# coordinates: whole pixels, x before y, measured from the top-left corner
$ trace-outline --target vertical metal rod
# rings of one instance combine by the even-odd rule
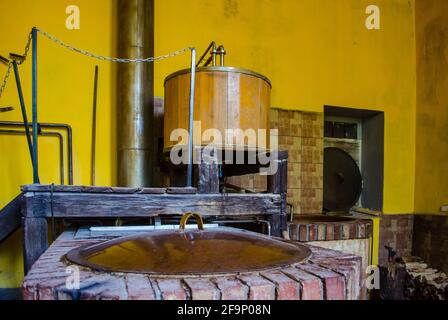
[[[192,188],[193,184],[193,132],[194,110],[194,102],[195,84],[196,62],[196,49],[192,47],[191,52],[191,68],[190,91],[189,114],[189,129],[188,152],[188,157],[187,180],[187,186]]]
[[[96,133],[97,105],[97,101],[98,79],[98,65],[95,66],[94,83],[93,104],[92,125],[92,135],[91,156],[91,185],[94,186],[95,184],[95,174],[96,152]]]
[[[33,183],[38,184],[40,183],[38,171],[38,125],[37,102],[37,31],[36,27],[33,27],[32,32],[32,117],[33,139]]]
[[[13,62],[12,61],[15,76],[18,94],[20,103],[23,120],[26,135],[30,156],[32,165],[34,163],[33,158],[33,147],[31,139],[31,135],[28,122],[25,104],[23,96],[23,94],[18,67],[17,63],[14,59]]]

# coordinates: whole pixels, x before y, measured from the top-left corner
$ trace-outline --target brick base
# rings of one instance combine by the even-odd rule
[[[410,214],[404,214],[400,215],[383,215],[380,223],[379,246],[379,265],[386,266],[388,261],[388,253],[384,246],[388,246],[396,250],[398,256],[408,256],[412,254],[413,223],[414,219],[414,215]]]
[[[338,222],[330,221],[321,221],[317,219],[314,221],[307,221],[301,222],[299,217],[297,220],[288,224],[288,235],[291,240],[303,242],[320,241],[346,240],[351,239],[363,239],[371,237],[373,225],[371,220],[363,219],[349,219]]]
[[[95,272],[80,267],[80,288],[72,290],[67,289],[66,282],[69,275],[66,271],[67,265],[61,259],[68,251],[81,245],[97,243],[106,239],[75,239],[73,232],[64,232],[38,260],[33,266],[22,283],[22,290],[23,298],[27,300],[106,299],[120,300],[124,299],[163,300],[237,300],[282,300],[359,299],[361,284],[361,258],[354,255],[344,254],[337,251],[311,246],[312,256],[307,262],[293,265],[283,268],[261,272],[212,277],[187,277],[183,278],[165,277],[155,277],[137,274]]]

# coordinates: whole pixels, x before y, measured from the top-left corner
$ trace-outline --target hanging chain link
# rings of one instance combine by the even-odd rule
[[[69,50],[76,52],[89,57],[104,61],[108,61],[122,63],[148,63],[162,60],[177,56],[182,54],[193,49],[192,47],[186,47],[182,49],[163,55],[155,57],[141,58],[129,59],[131,58],[122,58],[110,57],[99,55],[94,54],[85,50],[80,49],[66,43],[44,31],[36,28],[36,31],[49,39],[54,42]],[[20,65],[25,62],[29,51],[32,39],[32,32],[30,32],[28,38],[23,55],[24,59],[16,61],[19,66]],[[5,88],[11,72],[12,67],[12,63],[10,62],[6,73],[1,86],[0,87],[0,99],[2,95]]]
[[[25,47],[24,53],[23,55],[24,59],[22,60],[17,61],[17,64],[20,65],[24,63],[27,57],[30,47],[32,40],[32,32],[30,32],[28,36],[27,43]]]
[[[6,73],[1,86],[0,87],[0,99],[6,86],[7,82],[9,78],[12,67],[12,65],[13,64],[9,63],[7,68],[7,72]]]
[[[184,53],[192,49],[192,47],[186,47],[177,51],[157,57],[139,58],[134,59],[109,57],[98,55],[92,53],[75,47],[65,43],[57,38],[42,30],[38,29],[36,30],[49,39],[58,44],[70,50],[84,55],[93,58],[100,60],[107,61],[122,63],[145,63],[157,61],[162,60],[176,56]]]
[[[5,89],[10,76],[11,71],[12,67],[12,62],[9,62],[7,67],[7,71],[0,87],[0,99]],[[19,60],[18,59],[17,64],[20,65],[25,62],[26,58],[28,54],[32,39],[32,33],[30,32],[28,36],[27,44],[26,45],[24,50],[24,54],[22,55],[24,58],[23,60]]]

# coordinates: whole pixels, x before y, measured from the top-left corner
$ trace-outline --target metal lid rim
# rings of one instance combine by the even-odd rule
[[[246,69],[242,68],[230,67],[224,67],[216,66],[214,67],[201,67],[196,69],[196,73],[203,72],[218,72],[239,73],[256,77],[261,79],[267,82],[272,89],[272,85],[270,79],[263,75],[259,73]],[[166,82],[175,77],[180,75],[187,74],[191,72],[191,68],[187,68],[185,69],[179,70],[167,76],[164,81],[165,86]]]

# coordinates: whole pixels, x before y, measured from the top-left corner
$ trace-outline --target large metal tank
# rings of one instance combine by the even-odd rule
[[[214,66],[196,68],[195,86],[194,120],[201,122],[201,136],[199,136],[199,130],[195,130],[193,146],[207,145],[209,141],[204,141],[199,139],[207,129],[217,128],[222,136],[222,141],[215,140],[213,144],[220,148],[234,148],[236,139],[225,143],[226,129],[240,129],[244,131],[252,128],[258,136],[258,129],[266,129],[266,142],[255,141],[242,137],[243,144],[245,149],[265,149],[269,144],[269,117],[271,84],[268,78],[253,71],[230,67]],[[188,130],[190,81],[190,69],[184,69],[169,75],[165,80],[164,142],[164,150],[168,151],[179,142],[170,140],[170,136],[173,130],[180,128]],[[186,145],[188,140],[181,143]]]

